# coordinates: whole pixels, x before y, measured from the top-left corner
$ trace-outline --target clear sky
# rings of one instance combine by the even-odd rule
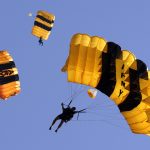
[[[7,49],[14,59],[19,72],[21,84],[21,93],[5,102],[0,102],[0,150],[57,150],[61,149],[72,150],[95,150],[99,149],[110,150],[120,150],[134,149],[139,150],[150,147],[150,137],[143,135],[138,135],[131,133],[127,124],[119,113],[118,108],[114,106],[112,102],[103,94],[99,92],[96,99],[92,101],[87,95],[85,90],[73,103],[78,109],[83,108],[89,105],[98,107],[93,108],[94,114],[81,114],[78,122],[75,117],[74,120],[66,124],[56,134],[54,131],[58,124],[54,128],[51,132],[47,129],[56,115],[61,112],[61,102],[65,102],[70,92],[69,85],[65,74],[60,71],[61,67],[63,66],[68,55],[70,39],[74,33],[86,33],[90,35],[95,35],[104,37],[108,41],[112,41],[117,43],[124,49],[132,51],[137,57],[145,62],[149,67],[150,59],[149,45],[150,41],[150,0],[144,0],[140,1],[134,0],[86,0],[66,0],[62,1],[54,0],[1,0],[0,11],[0,50]],[[38,45],[38,39],[30,34],[34,22],[34,18],[27,15],[31,12],[35,16],[38,10],[45,10],[54,14],[56,18],[49,41],[45,41],[43,48]]]

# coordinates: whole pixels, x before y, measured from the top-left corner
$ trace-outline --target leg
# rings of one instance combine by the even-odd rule
[[[59,125],[55,131],[56,133],[60,127],[61,127],[64,122],[62,119]]]
[[[52,126],[56,123],[56,121],[60,119],[60,118],[59,114],[53,121],[51,126],[50,126],[49,130],[51,130]]]

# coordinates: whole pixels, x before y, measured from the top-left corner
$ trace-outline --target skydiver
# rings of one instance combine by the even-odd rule
[[[39,39],[39,45],[43,46],[43,40],[41,36]]]
[[[65,104],[61,103],[62,109],[62,113],[57,116],[53,121],[49,129],[50,130],[51,130],[53,125],[55,124],[57,120],[61,120],[61,121],[56,130],[54,131],[57,132],[60,127],[61,127],[64,122],[66,123],[71,120],[74,116],[74,115],[78,113],[78,117],[79,115],[79,113],[83,113],[85,109],[79,110],[81,111],[76,111],[76,107],[72,107],[68,106],[71,104],[69,102],[69,105],[65,108],[64,109],[64,105]]]

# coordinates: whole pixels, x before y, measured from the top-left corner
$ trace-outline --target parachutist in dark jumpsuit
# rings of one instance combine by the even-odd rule
[[[74,111],[77,109],[74,107],[70,107],[69,104],[67,108],[64,108],[64,104],[62,102],[61,107],[62,105],[62,110],[63,112],[54,119],[51,126],[50,126],[49,130],[51,130],[52,126],[56,123],[56,121],[60,119],[61,121],[56,130],[54,131],[57,132],[60,127],[61,127],[64,122],[65,122],[65,123],[69,121],[73,118],[74,114],[78,113],[79,115],[79,113],[84,111],[85,109],[78,111]]]
[[[39,45],[43,46],[43,40],[41,36],[39,39]]]

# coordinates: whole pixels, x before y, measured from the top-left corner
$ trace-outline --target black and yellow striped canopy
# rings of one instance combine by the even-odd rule
[[[51,30],[53,26],[55,18],[56,17],[52,14],[45,11],[40,10],[40,11],[37,12],[37,15],[35,19],[33,28],[32,29],[32,34],[36,36],[37,37],[41,38],[45,40],[47,40],[51,32]]]
[[[136,58],[133,53],[127,50],[121,50],[121,47],[117,44],[113,42],[107,42],[104,38],[96,36],[92,37],[86,34],[75,34],[72,38],[70,45],[70,49],[68,59],[67,57],[66,63],[62,69],[63,72],[67,72],[69,82],[73,82],[90,86],[95,88],[102,92],[112,99],[118,107],[120,111],[127,121],[133,133],[145,134],[150,135],[150,71],[148,71],[147,67],[144,62]]]
[[[5,50],[1,51],[0,52],[0,98],[5,100],[10,97],[16,95],[20,92],[20,83],[19,78],[18,71],[12,58],[9,53]]]

